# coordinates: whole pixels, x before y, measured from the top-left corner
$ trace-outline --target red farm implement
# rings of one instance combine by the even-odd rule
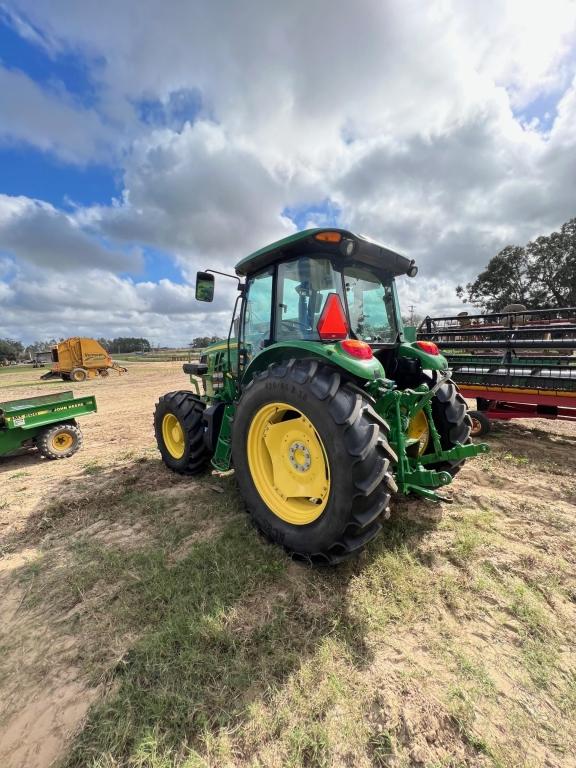
[[[462,315],[447,317],[425,318],[418,330],[418,339],[434,341],[448,359],[454,379],[464,397],[477,400],[477,410],[470,412],[474,425],[473,435],[485,434],[490,428],[490,419],[537,418],[576,420],[576,307],[550,310],[527,310],[480,315]]]

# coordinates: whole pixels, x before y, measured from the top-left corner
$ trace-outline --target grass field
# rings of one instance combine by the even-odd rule
[[[471,766],[563,768],[576,765],[576,656],[574,636],[576,613],[576,479],[576,431],[573,425],[541,422],[504,424],[489,437],[493,452],[469,462],[453,486],[454,504],[440,507],[408,499],[398,499],[384,533],[360,558],[334,570],[312,570],[292,563],[283,552],[262,540],[250,525],[231,476],[176,477],[157,458],[151,427],[152,406],[160,393],[187,386],[178,363],[133,365],[126,376],[74,387],[96,393],[100,412],[84,420],[85,449],[67,462],[47,463],[29,454],[1,464],[0,515],[0,765],[4,768],[46,768],[52,764],[77,768],[197,768],[207,766],[458,768]],[[23,396],[22,373],[16,373],[2,395]]]

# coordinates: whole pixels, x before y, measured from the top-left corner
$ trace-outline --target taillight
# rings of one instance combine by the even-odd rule
[[[345,315],[340,298],[337,293],[330,293],[327,298],[321,314],[317,324],[317,330],[320,337],[323,341],[332,341],[344,339],[348,336],[348,329]]]
[[[369,344],[360,340],[348,339],[341,342],[339,345],[342,350],[353,357],[364,360],[373,358],[373,354],[372,349]]]
[[[425,352],[432,355],[437,355],[441,353],[438,347],[435,342],[430,341],[420,340],[416,342],[416,346]]]

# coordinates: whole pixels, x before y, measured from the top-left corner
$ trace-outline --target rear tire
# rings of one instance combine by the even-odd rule
[[[79,428],[72,424],[59,424],[46,429],[37,436],[36,441],[36,445],[40,454],[47,459],[61,459],[70,457],[81,448],[83,441],[83,437]]]
[[[154,427],[157,444],[163,460],[167,467],[180,475],[193,475],[202,472],[210,458],[210,453],[205,445],[203,415],[205,404],[195,395],[187,391],[175,391],[162,396],[156,405],[154,416]]]
[[[432,400],[432,413],[435,426],[439,433],[441,445],[444,450],[448,450],[454,447],[456,443],[465,444],[472,443],[470,438],[472,425],[466,402],[452,380],[448,379],[440,386]],[[426,464],[427,468],[439,471],[446,471],[454,477],[460,470],[465,462],[465,458],[455,461],[448,461]],[[426,453],[433,452],[432,439]]]
[[[281,545],[296,558],[310,563],[328,565],[335,564],[358,552],[382,529],[381,517],[397,487],[392,476],[391,465],[397,459],[388,442],[388,425],[377,415],[366,398],[356,389],[343,382],[337,371],[314,360],[291,361],[271,366],[256,376],[245,389],[236,410],[232,436],[232,453],[236,479],[255,525],[272,542]],[[309,454],[305,464],[294,467],[301,472],[316,471],[315,462],[325,461],[328,491],[322,511],[312,522],[301,524],[287,522],[281,499],[275,511],[265,502],[255,482],[250,463],[258,470],[272,459],[263,448],[259,462],[250,433],[260,414],[268,411],[275,403],[284,414],[278,426],[294,418],[305,421],[317,436],[308,440],[309,453],[305,445],[306,439],[288,444],[293,438],[288,438],[273,458],[287,466],[285,452],[294,466],[294,453],[300,449]],[[288,481],[279,490],[281,494],[299,486],[296,475],[295,486]],[[300,495],[295,496],[305,505],[321,501]],[[318,459],[317,445],[321,446],[324,459]],[[277,482],[276,465],[273,474],[275,486]]]

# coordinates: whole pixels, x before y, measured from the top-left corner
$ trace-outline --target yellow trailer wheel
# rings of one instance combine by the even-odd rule
[[[87,371],[83,368],[75,368],[71,371],[70,376],[71,380],[77,382],[81,382],[86,380],[88,376]]]
[[[68,458],[78,451],[82,445],[83,440],[81,431],[76,425],[67,423],[65,424],[57,424],[43,431],[36,439],[36,445],[40,454],[45,458],[50,459],[57,459]]]

